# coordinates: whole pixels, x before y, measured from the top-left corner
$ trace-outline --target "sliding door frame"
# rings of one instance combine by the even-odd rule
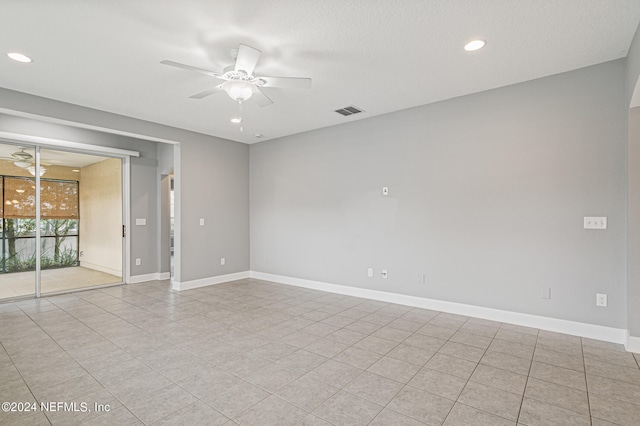
[[[140,153],[135,151],[55,139],[50,138],[5,132],[0,132],[0,143],[7,143],[12,145],[27,146],[35,150],[35,169],[39,172],[41,163],[40,149],[45,148],[60,151],[102,156],[112,158],[117,158],[121,160],[122,186],[121,190],[122,200],[122,223],[124,227],[124,235],[122,241],[122,282],[88,287],[86,289],[92,289],[117,285],[130,282],[131,273],[130,256],[131,251],[130,226],[130,201],[131,157],[139,157]],[[36,233],[36,248],[35,297],[41,298],[41,240],[40,217],[41,213],[40,174],[36,171],[35,176],[36,193],[35,197]],[[84,290],[85,288],[79,288],[63,291],[46,293],[47,296]],[[11,300],[15,298],[2,299]]]

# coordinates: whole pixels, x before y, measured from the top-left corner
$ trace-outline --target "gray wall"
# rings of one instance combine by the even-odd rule
[[[621,328],[626,326],[625,166],[626,155],[625,61],[616,61],[555,76],[250,146],[251,234],[251,270],[358,287],[445,300]],[[582,230],[584,216],[608,216],[609,226],[606,231]],[[595,307],[595,293],[609,294],[609,308]],[[551,287],[551,300],[541,299],[541,287]],[[375,268],[375,278],[367,278],[367,267]],[[389,186],[390,196],[382,197],[381,187]],[[389,279],[382,279],[380,270],[388,269]]]
[[[628,208],[627,212],[628,220],[627,229],[628,251],[627,255],[628,263],[628,295],[628,328],[631,336],[640,337],[640,264],[638,260],[640,256],[640,108],[635,108],[630,111],[629,120],[627,178],[628,184]],[[629,50],[627,60],[626,89],[628,106],[640,76],[640,27],[636,33]]]
[[[628,261],[628,328],[631,336],[640,337],[640,263],[637,259],[640,259],[640,108],[632,108],[629,113],[628,166]]]
[[[181,255],[183,264],[176,278],[180,281],[187,281],[249,270],[249,202],[248,171],[249,149],[246,145],[163,125],[0,88],[0,111],[9,110],[15,113],[26,113],[92,128],[108,129],[112,132],[128,133],[161,140],[168,140],[180,142],[182,176],[180,180],[182,225]],[[132,218],[139,217],[155,218],[153,226],[147,225],[144,235],[132,234],[133,246],[132,259],[140,256],[140,250],[145,250],[156,260],[151,264],[143,264],[144,269],[138,270],[132,265],[132,275],[157,272],[159,267],[157,241],[159,237],[158,220],[158,168],[155,143],[150,143],[154,152],[153,156],[143,155],[132,172],[132,182],[140,182],[140,188],[132,196]],[[140,150],[135,139],[97,132],[90,133],[100,140],[92,143],[91,137],[81,138],[76,135],[89,135],[86,130],[65,126],[56,134],[47,133],[50,128],[47,123],[37,121],[31,126],[26,126],[21,130],[0,129],[88,143],[104,144],[129,149]],[[197,220],[201,217],[210,218],[204,228],[199,227]],[[227,257],[227,266],[219,266],[219,257]],[[40,128],[44,129],[44,134],[38,133]]]
[[[181,211],[181,282],[249,270],[249,190],[248,145],[232,142],[213,144],[206,140],[201,142],[197,141],[181,144],[181,178],[175,182],[181,192],[182,211]],[[223,256],[226,260],[226,266],[220,266],[220,260]],[[205,226],[200,226],[199,222],[201,218],[205,219]]]
[[[627,63],[625,81],[626,79],[626,92],[627,104],[630,102],[636,85],[640,76],[640,26],[636,31],[636,33],[631,43],[626,59]]]

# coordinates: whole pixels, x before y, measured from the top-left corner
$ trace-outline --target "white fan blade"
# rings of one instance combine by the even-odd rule
[[[262,87],[288,88],[295,89],[311,89],[312,79],[310,78],[284,77],[257,77],[262,80],[266,82]]]
[[[245,71],[248,75],[252,75],[255,67],[261,55],[261,51],[243,44],[240,44],[239,47],[235,65],[235,71]]]
[[[273,102],[273,101],[257,88],[251,98],[255,100],[255,102],[261,107],[267,106],[274,103]]]
[[[220,85],[213,88],[202,91],[191,96],[189,97],[192,99],[201,99],[205,97],[209,96],[217,92],[223,91]]]
[[[191,71],[194,71],[206,74],[212,76],[217,77],[221,77],[223,74],[212,71],[192,66],[168,60],[164,60],[159,63]]]

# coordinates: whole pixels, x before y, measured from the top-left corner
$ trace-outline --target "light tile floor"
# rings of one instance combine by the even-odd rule
[[[122,277],[91,269],[80,266],[70,267],[41,270],[41,289],[42,293],[58,292],[108,284],[122,282]],[[35,271],[24,272],[6,273],[0,274],[0,299],[31,295],[35,294]]]
[[[244,280],[177,293],[164,281],[116,287],[0,305],[0,401],[29,402],[77,402],[77,411],[0,412],[0,424],[185,425],[447,425],[640,425],[640,355],[628,353],[619,345],[506,324],[254,280]],[[94,403],[111,406],[109,412],[94,411]],[[89,412],[82,412],[81,402],[88,403]]]

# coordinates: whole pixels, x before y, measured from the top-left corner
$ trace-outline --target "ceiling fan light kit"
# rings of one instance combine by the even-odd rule
[[[29,173],[33,176],[35,176],[36,172],[35,166],[32,165],[26,168]],[[45,174],[46,170],[43,166],[40,166],[39,171],[39,176],[43,176]]]
[[[221,85],[223,90],[235,101],[244,101],[249,99],[253,95],[255,86],[249,82],[242,80],[231,80],[227,81]]]
[[[14,164],[14,165],[21,168],[27,168],[31,166],[32,164],[31,162],[23,161],[16,161],[12,163]]]
[[[25,169],[34,177],[36,172],[35,165],[35,160],[32,155],[25,150],[28,148],[21,147],[18,151],[11,153],[10,157],[2,158],[4,160],[10,161],[16,166],[20,168]],[[43,176],[47,169],[41,165],[39,171],[39,175]]]
[[[252,98],[258,106],[263,107],[274,103],[260,88],[310,89],[312,81],[310,78],[254,76],[253,72],[262,53],[262,51],[240,43],[238,49],[232,49],[231,57],[235,57],[235,64],[225,68],[222,73],[204,69],[164,59],[161,64],[167,65],[183,69],[202,73],[220,80],[224,80],[224,82],[195,94],[189,98],[201,99],[219,92],[224,92],[235,101],[245,101]]]

